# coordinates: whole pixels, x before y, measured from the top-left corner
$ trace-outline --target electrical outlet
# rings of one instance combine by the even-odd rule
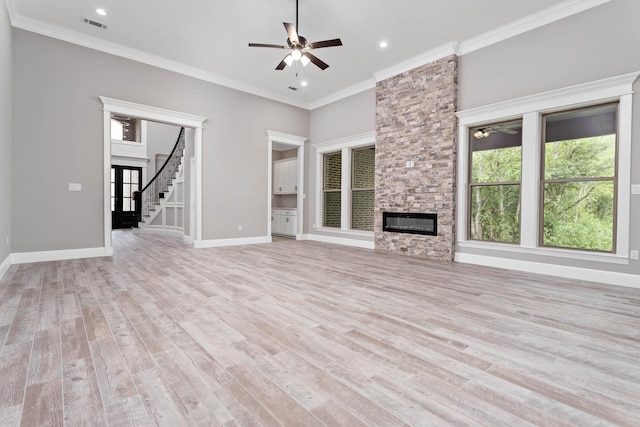
[[[630,258],[633,260],[638,260],[639,258],[639,251],[637,250],[631,250],[630,253]]]
[[[69,183],[68,186],[68,191],[81,191],[82,189],[82,187],[80,183]]]
[[[238,225],[238,231],[242,231],[243,230],[243,226],[242,225]]]
[[[631,193],[634,195],[639,195],[640,193],[640,184],[633,184],[631,187]]]

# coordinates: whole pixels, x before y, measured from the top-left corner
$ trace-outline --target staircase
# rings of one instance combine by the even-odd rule
[[[138,223],[137,232],[157,232],[184,235],[184,171],[185,129],[181,128],[178,138],[171,153],[163,165],[156,174],[142,190],[133,194],[136,202],[136,216]]]

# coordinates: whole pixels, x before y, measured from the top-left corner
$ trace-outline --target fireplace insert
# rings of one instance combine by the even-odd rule
[[[383,231],[405,233],[429,235],[437,235],[437,214],[429,213],[407,213],[383,212]]]

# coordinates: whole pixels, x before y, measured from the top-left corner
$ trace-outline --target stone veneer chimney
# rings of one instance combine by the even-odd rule
[[[442,261],[453,261],[455,242],[456,154],[457,56],[452,55],[442,59],[379,82],[376,87],[376,170],[375,193],[375,250],[395,252]],[[410,213],[437,213],[438,236],[382,232],[382,215],[383,211]],[[415,167],[407,167],[407,163],[412,161]]]

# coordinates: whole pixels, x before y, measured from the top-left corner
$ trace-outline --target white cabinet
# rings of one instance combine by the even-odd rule
[[[271,218],[272,224],[272,234],[279,234],[283,235],[296,236],[297,214],[296,210],[289,210],[273,209]]]
[[[297,159],[286,159],[273,162],[273,194],[296,194],[298,189],[297,176]]]

